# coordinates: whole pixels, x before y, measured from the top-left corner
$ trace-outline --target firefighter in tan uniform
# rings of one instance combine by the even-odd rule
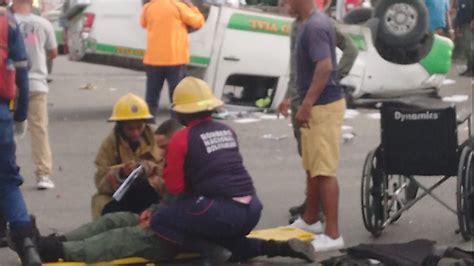
[[[160,169],[163,161],[159,150],[154,139],[154,134],[152,129],[147,123],[152,121],[153,117],[150,113],[147,104],[139,97],[133,94],[127,94],[118,100],[114,107],[112,115],[108,121],[117,123],[111,133],[103,142],[97,155],[95,162],[97,169],[95,176],[95,184],[97,188],[97,192],[92,198],[92,211],[93,219],[98,218],[102,214],[121,211],[127,211],[139,213],[152,204],[159,200],[159,196],[155,190],[149,185],[146,177],[144,176],[135,182],[132,187],[121,201],[117,202],[112,199],[112,195],[129,174],[137,167],[139,161],[147,160],[156,163]]]

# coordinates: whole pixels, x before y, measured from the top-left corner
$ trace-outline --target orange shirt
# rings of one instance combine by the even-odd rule
[[[180,65],[189,63],[189,45],[187,28],[199,29],[204,25],[205,21],[204,17],[196,7],[190,7],[184,3],[174,0],[153,0],[143,7],[141,18],[140,20],[141,26],[147,30],[147,47],[145,53],[143,62],[147,65],[166,66]]]

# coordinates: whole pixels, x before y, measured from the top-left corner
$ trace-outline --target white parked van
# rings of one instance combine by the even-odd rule
[[[283,15],[257,9],[210,5],[199,5],[206,18],[205,26],[200,30],[190,33],[190,42],[191,62],[189,66],[190,74],[200,77],[207,81],[214,90],[215,94],[226,102],[235,105],[254,106],[257,100],[266,107],[275,109],[283,98],[286,91],[289,71],[289,32],[292,19]],[[375,9],[363,8],[354,10],[345,16],[345,22],[352,25],[340,25],[340,30],[348,35],[359,49],[359,54],[349,74],[341,82],[352,97],[359,98],[374,98],[403,96],[410,91],[419,91],[439,87],[451,66],[452,42],[447,38],[427,33],[428,15],[423,0],[378,0]],[[74,60],[84,60],[128,67],[143,67],[141,62],[146,44],[146,31],[140,27],[139,20],[143,4],[143,0],[70,0],[77,6],[69,6],[65,13],[69,20],[67,32],[70,57]]]
[[[204,27],[197,31],[190,34],[190,52],[191,56],[189,68],[190,73],[205,80],[215,89],[214,93],[228,102],[239,105],[254,106],[256,100],[268,97],[272,100],[269,107],[275,107],[284,96],[288,80],[289,44],[288,36],[290,27],[291,19],[287,17],[222,6],[210,6],[205,9],[206,22]],[[68,43],[70,51],[70,58],[74,60],[86,60],[128,67],[140,66],[146,44],[146,31],[140,27],[139,23],[142,7],[142,0],[93,0],[79,15],[73,16],[68,24]]]

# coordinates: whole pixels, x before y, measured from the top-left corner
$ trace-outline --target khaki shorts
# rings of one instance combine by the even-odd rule
[[[311,177],[324,176],[336,177],[339,160],[341,135],[342,127],[346,105],[345,98],[325,105],[317,105],[312,108],[311,114],[311,118],[309,122],[309,128],[301,128],[302,157],[304,169],[310,173]]]

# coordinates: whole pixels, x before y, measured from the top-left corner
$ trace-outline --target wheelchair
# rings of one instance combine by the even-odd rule
[[[474,158],[473,148],[474,140],[471,130],[471,113],[457,119],[456,108],[438,100],[429,102],[385,103],[380,107],[381,119],[381,144],[375,149],[369,152],[364,163],[361,186],[361,204],[364,227],[375,237],[379,237],[385,228],[399,219],[403,213],[409,209],[426,196],[430,196],[456,215],[458,219],[459,229],[455,233],[460,233],[467,242],[474,236],[474,182],[473,178]],[[432,192],[451,177],[457,177],[456,201],[457,209],[452,208]],[[458,126],[467,122],[468,137],[460,146],[458,142]],[[423,178],[436,176],[439,180],[429,188],[417,181],[418,177]]]

